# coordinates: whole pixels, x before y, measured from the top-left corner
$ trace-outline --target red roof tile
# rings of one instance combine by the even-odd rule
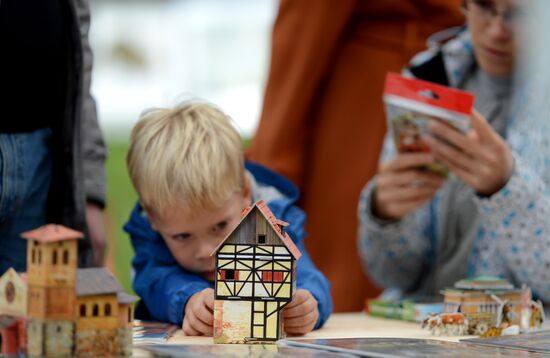
[[[55,224],[47,224],[37,229],[21,233],[21,237],[25,239],[34,240],[45,243],[62,241],[66,240],[79,239],[83,238],[84,236],[81,232],[68,228],[64,226]]]

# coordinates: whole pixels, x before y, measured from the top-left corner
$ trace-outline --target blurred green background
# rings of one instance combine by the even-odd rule
[[[106,217],[109,245],[109,249],[107,257],[107,265],[115,274],[129,293],[133,293],[131,286],[131,262],[133,255],[133,251],[128,235],[122,231],[122,227],[126,221],[137,199],[137,196],[132,186],[127,172],[125,158],[128,146],[127,141],[122,139],[112,140],[107,141],[108,151],[108,157],[106,165],[107,181],[107,202]]]

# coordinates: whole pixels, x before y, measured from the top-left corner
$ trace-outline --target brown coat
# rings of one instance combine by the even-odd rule
[[[261,121],[248,155],[249,159],[262,163],[293,180],[303,192],[301,204],[308,215],[307,229],[310,234],[306,244],[315,262],[332,283],[335,311],[361,310],[365,298],[374,296],[379,292],[363,274],[356,247],[357,229],[357,204],[360,191],[377,169],[378,157],[386,127],[381,97],[385,74],[389,71],[399,71],[415,53],[425,48],[425,41],[428,35],[443,28],[463,23],[459,0],[282,0],[273,31],[271,67],[267,84]]]

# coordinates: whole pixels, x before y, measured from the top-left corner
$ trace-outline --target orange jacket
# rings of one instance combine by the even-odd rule
[[[357,227],[357,202],[361,189],[376,171],[379,154],[386,128],[382,102],[382,92],[385,75],[387,71],[400,71],[415,53],[425,48],[425,39],[431,34],[446,27],[463,24],[463,18],[460,12],[460,0],[282,0],[273,31],[271,66],[266,88],[261,121],[248,155],[249,159],[262,163],[293,180],[303,193],[301,205],[308,215],[307,229],[310,234],[306,244],[316,263],[332,282],[335,311],[361,310],[365,298],[375,296],[379,291],[370,284],[363,273],[356,249]]]

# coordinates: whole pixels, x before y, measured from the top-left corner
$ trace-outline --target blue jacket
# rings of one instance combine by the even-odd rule
[[[213,283],[206,280],[200,276],[184,269],[174,259],[159,233],[153,230],[144,211],[138,203],[132,212],[129,220],[123,228],[130,235],[135,254],[132,264],[135,272],[133,287],[147,307],[153,319],[181,325],[183,320],[186,303],[192,295],[206,288],[213,288]],[[304,239],[306,235],[304,228],[305,216],[304,212],[294,205],[299,196],[297,188],[289,181],[283,177],[259,165],[247,162],[246,168],[260,184],[273,186],[283,194],[283,198],[273,200],[267,203],[276,217],[289,223],[287,232],[301,251],[302,255],[297,264],[297,287],[307,289],[318,302],[319,318],[314,329],[320,328],[328,318],[332,311],[332,300],[330,294],[330,285],[327,279],[315,266],[304,246]]]

